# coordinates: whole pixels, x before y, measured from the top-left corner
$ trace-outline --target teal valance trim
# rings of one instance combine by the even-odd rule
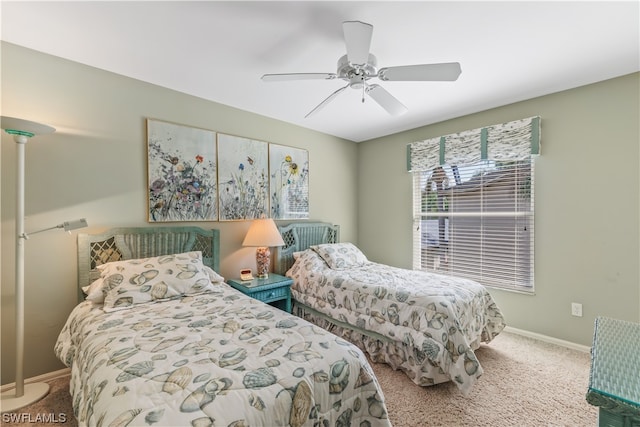
[[[487,160],[488,158],[488,131],[486,128],[482,128],[481,130],[480,139],[481,137],[480,143],[481,159],[483,160]]]
[[[410,172],[428,171],[442,164],[457,165],[473,164],[481,160],[511,161],[518,160],[523,160],[531,156],[540,154],[540,117],[537,116],[501,124],[461,132],[411,143],[407,147],[407,167]]]
[[[540,117],[532,117],[531,134],[531,155],[540,155]]]

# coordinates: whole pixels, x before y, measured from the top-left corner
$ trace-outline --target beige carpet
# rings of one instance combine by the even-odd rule
[[[429,387],[417,387],[409,379],[385,365],[378,364],[372,365],[385,394],[389,417],[394,426],[490,426],[495,427],[510,426],[597,426],[597,408],[588,404],[585,398],[589,382],[590,354],[503,332],[488,345],[484,345],[475,352],[484,370],[483,374],[466,399],[452,382]]]
[[[585,397],[588,385],[590,358],[589,354],[542,342],[513,334],[503,333],[488,345],[484,345],[476,352],[485,372],[466,399],[453,383],[447,383],[429,387],[420,387],[412,383],[403,373],[394,371],[386,365],[374,364],[374,369],[385,394],[389,418],[394,426],[490,426],[494,427],[529,426],[597,426],[597,409],[586,402]],[[76,426],[68,393],[68,377],[50,381],[52,389],[47,397],[18,412],[32,413],[32,419],[36,421],[38,414],[64,414],[69,421],[59,425]],[[7,422],[3,413],[2,426],[15,426],[23,424]],[[32,423],[31,426],[51,426],[53,423]]]

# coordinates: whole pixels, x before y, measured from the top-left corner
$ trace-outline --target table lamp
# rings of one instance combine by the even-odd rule
[[[279,232],[273,219],[267,218],[262,219],[257,219],[253,221],[247,233],[243,242],[243,246],[253,246],[257,247],[256,253],[257,275],[258,278],[268,278],[268,274],[270,266],[270,247],[279,246],[283,246],[284,242]]]

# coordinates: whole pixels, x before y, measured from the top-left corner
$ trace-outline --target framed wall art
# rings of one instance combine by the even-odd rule
[[[148,222],[190,221],[218,221],[216,133],[212,131],[185,126],[151,119],[147,119],[148,179]]]
[[[219,207],[219,217],[221,221],[255,219],[268,216],[268,195],[269,187],[268,164],[268,142],[254,140],[242,137],[219,133],[217,135],[218,153]]]
[[[274,144],[269,144],[270,195],[270,213],[272,219],[309,219],[309,159],[307,150]]]

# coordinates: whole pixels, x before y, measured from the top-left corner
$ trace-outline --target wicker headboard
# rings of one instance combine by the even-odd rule
[[[144,258],[193,251],[202,251],[204,264],[219,272],[219,250],[220,238],[218,229],[207,230],[197,227],[187,227],[151,227],[129,228],[114,228],[100,234],[78,234],[78,281],[79,285],[78,294],[79,301],[83,301],[85,296],[81,288],[91,283],[100,277],[96,267],[107,262],[130,259]]]
[[[274,272],[278,274],[284,275],[294,262],[293,255],[294,252],[305,250],[311,246],[324,243],[339,243],[339,225],[334,225],[329,223],[315,222],[309,222],[307,223],[294,223],[277,227],[278,228],[286,245],[276,249],[275,253],[274,268]]]

